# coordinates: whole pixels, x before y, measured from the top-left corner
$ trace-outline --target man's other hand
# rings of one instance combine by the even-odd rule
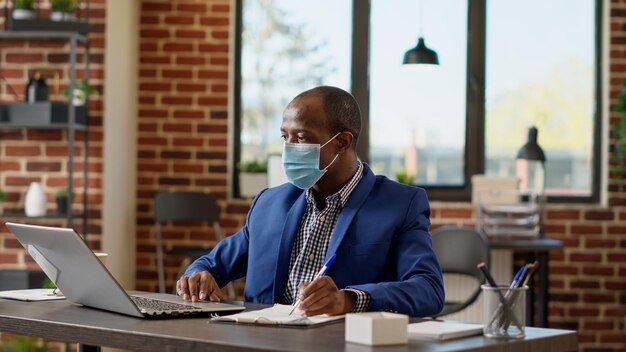
[[[340,315],[350,312],[356,300],[356,294],[352,292],[338,289],[333,280],[328,276],[323,276],[309,283],[301,283],[299,286],[300,309],[308,316],[323,314],[334,315]]]
[[[220,302],[224,297],[223,293],[212,276],[207,270],[202,272],[196,272],[188,276],[184,276],[177,281],[177,294],[187,301],[190,300],[193,302],[200,300],[205,300],[208,298],[213,302]]]

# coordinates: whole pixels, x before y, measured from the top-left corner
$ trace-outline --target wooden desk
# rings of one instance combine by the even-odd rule
[[[530,262],[534,261],[535,253],[537,254],[537,259],[540,263],[539,274],[539,287],[537,313],[538,321],[537,325],[534,324],[535,320],[534,307],[534,295],[530,295],[531,300],[529,304],[529,315],[527,324],[542,327],[548,327],[548,312],[549,290],[549,252],[553,250],[562,250],[564,246],[562,241],[548,238],[520,239],[496,239],[490,238],[489,241],[490,248],[495,249],[507,249],[516,252],[521,252],[526,253],[527,259]],[[534,288],[534,283],[531,288]]]
[[[528,328],[524,340],[492,340],[479,336],[440,343],[421,342],[411,339],[408,345],[375,348],[344,342],[344,323],[338,323],[309,329],[285,328],[219,323],[212,323],[206,318],[156,320],[144,320],[73,305],[66,301],[22,302],[0,299],[0,331],[79,343],[94,346],[105,346],[143,351],[332,351],[360,352],[365,351],[459,351],[514,352],[518,351],[553,352],[577,350],[577,332],[551,329]],[[253,309],[260,306],[248,305]]]

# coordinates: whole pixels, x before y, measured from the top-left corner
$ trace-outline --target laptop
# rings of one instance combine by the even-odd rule
[[[5,224],[50,279],[63,293],[70,302],[90,307],[140,318],[154,318],[185,317],[195,315],[219,315],[245,310],[243,306],[234,304],[205,302],[187,302],[175,295],[150,293],[129,295],[120,285],[86,244],[78,233],[72,229],[11,223]]]

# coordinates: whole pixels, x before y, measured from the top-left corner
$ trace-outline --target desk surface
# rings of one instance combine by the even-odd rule
[[[352,352],[371,351],[499,351],[513,352],[518,351],[571,351],[577,349],[577,339],[575,331],[533,328],[527,328],[527,337],[521,340],[492,340],[479,336],[440,343],[434,343],[412,340],[406,345],[376,348],[344,342],[344,324],[340,323],[305,329],[242,325],[222,323],[212,323],[206,318],[155,320],[140,319],[73,305],[66,301],[23,302],[0,299],[0,331],[22,334],[78,343],[131,349],[141,351],[263,351],[348,351]]]

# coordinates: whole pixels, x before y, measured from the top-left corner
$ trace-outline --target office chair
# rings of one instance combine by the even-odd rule
[[[160,192],[155,195],[154,202],[154,212],[157,260],[159,290],[161,293],[165,292],[165,280],[163,259],[164,255],[162,240],[162,224],[173,221],[183,220],[190,221],[207,221],[212,222],[216,240],[219,241],[223,239],[220,223],[220,209],[214,196],[206,193],[194,192]],[[211,248],[191,247],[176,247],[167,254],[178,255],[183,255],[186,257],[180,265],[179,276],[183,274],[184,269],[194,260],[210,251]],[[227,290],[230,297],[234,298],[235,294],[234,289],[232,285],[228,285]]]
[[[475,302],[481,293],[481,286],[484,282],[483,275],[477,267],[478,263],[485,262],[487,265],[489,261],[489,250],[488,243],[484,236],[474,228],[447,225],[437,228],[431,232],[432,236],[433,248],[437,256],[442,269],[443,274],[454,274],[466,276],[476,280],[476,288],[469,296],[460,301],[449,301],[447,297],[443,310],[436,316],[443,316],[463,310]]]

